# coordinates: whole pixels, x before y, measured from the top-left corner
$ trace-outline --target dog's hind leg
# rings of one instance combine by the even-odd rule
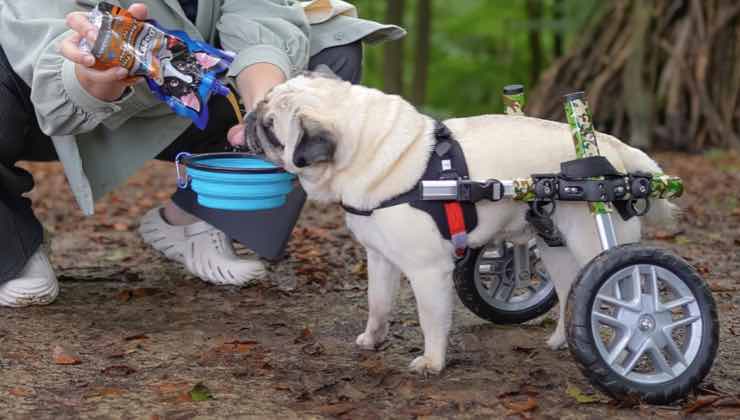
[[[555,350],[565,347],[566,343],[565,330],[565,307],[570,289],[580,267],[570,250],[566,247],[549,247],[542,240],[538,238],[538,246],[542,260],[554,285],[559,302],[559,317],[555,331],[549,338],[547,342],[548,347]]]
[[[565,306],[572,286],[580,269],[586,265],[602,251],[598,233],[595,222],[587,207],[582,204],[562,203],[555,214],[555,223],[565,239],[566,247],[549,248],[540,239],[538,243],[544,263],[554,283],[559,302],[560,309],[558,323],[555,331],[547,342],[548,346],[553,349],[558,349],[564,347],[566,342],[565,331]],[[614,213],[613,220],[616,235],[620,244],[639,241],[641,229],[640,222],[636,217],[626,222]]]
[[[392,262],[376,251],[367,247],[368,277],[368,296],[369,312],[367,324],[365,331],[357,337],[356,344],[362,348],[371,350],[377,348],[385,339],[388,332],[389,324],[399,286],[401,272]]]
[[[424,355],[416,358],[410,365],[410,369],[419,373],[438,373],[444,368],[448,341],[448,337],[451,326],[453,306],[453,290],[452,271],[438,267],[431,267],[426,269],[407,273],[416,299],[420,322],[424,337]]]

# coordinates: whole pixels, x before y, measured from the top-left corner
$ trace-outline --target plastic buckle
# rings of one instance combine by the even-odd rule
[[[471,202],[475,203],[484,199],[492,201],[498,201],[502,199],[504,190],[503,185],[500,181],[494,179],[490,179],[483,182],[479,182],[467,180],[458,180],[458,188],[456,201]]]

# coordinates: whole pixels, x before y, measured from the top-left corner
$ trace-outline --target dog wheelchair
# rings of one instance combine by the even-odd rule
[[[583,374],[596,386],[613,397],[624,400],[637,399],[656,404],[664,404],[686,396],[708,374],[717,352],[719,327],[715,302],[705,282],[685,260],[669,251],[639,244],[618,245],[612,221],[614,209],[624,220],[645,215],[650,207],[650,200],[677,198],[683,194],[683,183],[679,178],[662,174],[638,173],[618,173],[605,157],[600,156],[589,108],[582,91],[565,97],[566,115],[572,130],[577,160],[561,163],[561,172],[556,174],[535,174],[528,178],[505,180],[442,179],[421,182],[421,200],[460,202],[497,201],[508,199],[528,203],[527,219],[548,246],[563,246],[564,242],[551,218],[560,201],[587,202],[595,219],[602,252],[580,270],[569,294],[566,311],[566,332],[569,348]],[[466,307],[483,319],[497,323],[520,323],[546,313],[556,302],[552,283],[542,266],[534,240],[522,247],[498,243],[476,250],[469,250],[458,263],[454,278],[456,291]],[[487,273],[494,273],[498,279],[487,287],[481,279]],[[518,289],[527,289],[525,294],[514,293]]]

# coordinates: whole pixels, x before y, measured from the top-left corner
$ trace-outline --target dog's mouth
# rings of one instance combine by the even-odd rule
[[[256,112],[250,112],[247,116],[245,123],[246,123],[245,136],[245,143],[249,151],[255,154],[261,155],[265,153],[264,149],[259,138],[259,126],[260,126]]]
[[[246,121],[247,129],[245,130],[246,144],[250,152],[255,154],[262,155],[274,163],[281,165],[280,153],[284,150],[284,147],[277,137],[274,131],[274,121],[269,118],[265,118],[258,107],[257,111],[249,114]]]

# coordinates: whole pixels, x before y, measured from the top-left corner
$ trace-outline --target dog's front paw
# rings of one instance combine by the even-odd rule
[[[357,337],[356,341],[356,345],[365,350],[376,350],[382,342],[377,341],[372,333],[364,332]]]
[[[550,349],[555,351],[565,349],[567,348],[567,344],[565,334],[557,331],[553,333],[547,341],[547,345]]]
[[[430,358],[426,356],[420,356],[413,360],[409,366],[409,369],[414,372],[425,375],[428,374],[439,374],[444,368],[444,361],[434,361]]]

